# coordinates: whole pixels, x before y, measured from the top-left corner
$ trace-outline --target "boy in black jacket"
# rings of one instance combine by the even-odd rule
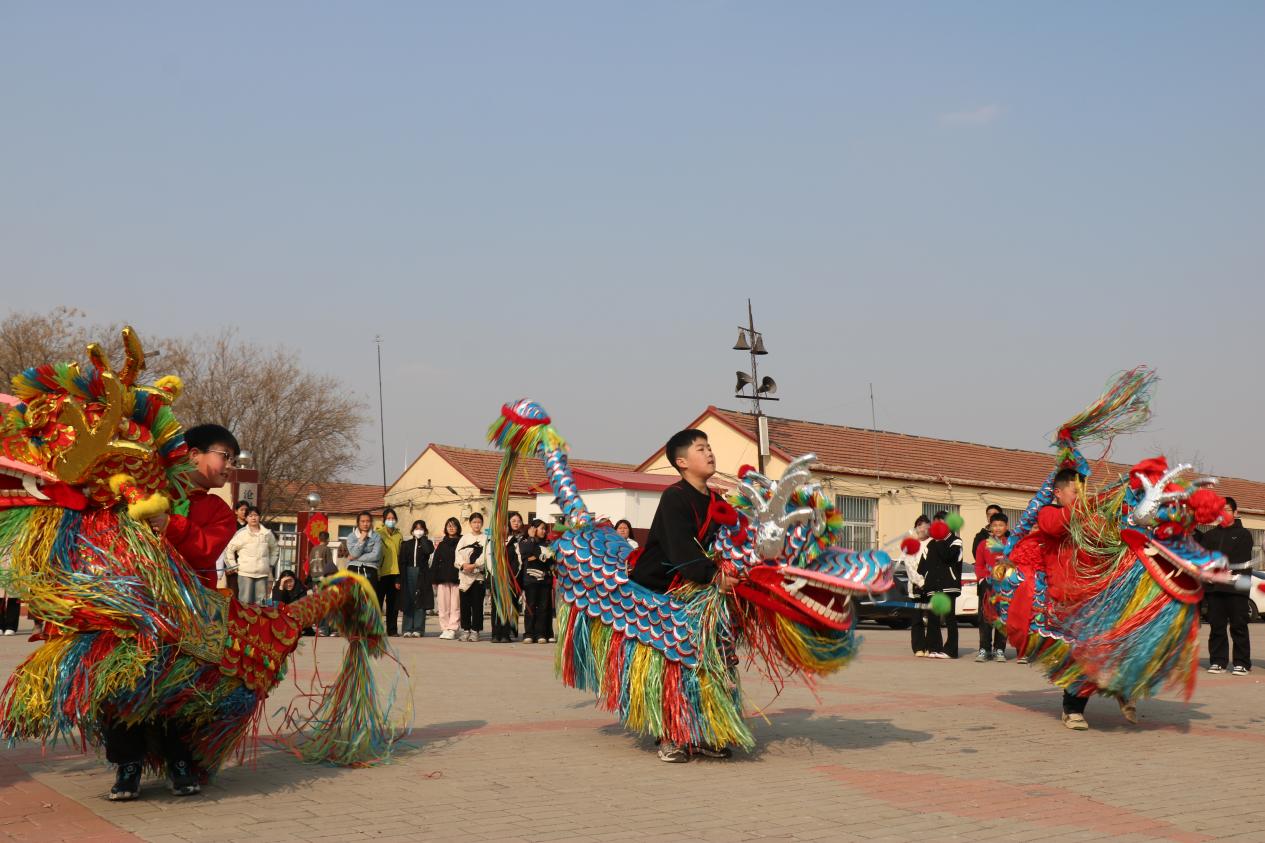
[[[707,550],[719,527],[710,517],[711,506],[717,496],[707,487],[707,482],[715,473],[715,458],[706,435],[698,429],[687,429],[672,435],[665,448],[665,456],[682,477],[681,481],[664,490],[654,517],[646,543],[628,558],[631,580],[653,591],[665,594],[677,581],[686,580],[701,584],[711,584],[717,577],[717,567],[707,555]],[[661,738],[659,742],[659,759],[669,763],[687,762],[691,751],[710,757],[727,758],[732,753],[728,748],[686,747]],[[734,583],[728,575],[720,574],[719,585],[722,591],[729,591]]]
[[[1250,597],[1235,590],[1233,585],[1212,584],[1206,587],[1207,619],[1209,626],[1208,646],[1210,665],[1208,673],[1222,674],[1229,663],[1230,649],[1225,630],[1228,624],[1233,645],[1233,660],[1232,675],[1245,676],[1250,673],[1251,663],[1248,625]],[[1250,575],[1253,541],[1251,533],[1237,517],[1237,503],[1233,497],[1226,497],[1225,513],[1232,522],[1231,527],[1217,526],[1203,533],[1198,540],[1207,549],[1221,552],[1226,558],[1233,573],[1237,575]]]

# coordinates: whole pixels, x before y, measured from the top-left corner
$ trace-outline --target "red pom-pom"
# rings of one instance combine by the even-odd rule
[[[1136,475],[1144,476],[1152,483],[1158,481],[1161,476],[1168,471],[1167,459],[1163,456],[1143,460],[1130,469],[1130,487],[1136,490],[1141,488],[1141,483]]]
[[[950,535],[951,531],[947,524],[943,521],[934,521],[930,526],[930,536],[936,540],[944,540]]]
[[[723,526],[735,526],[738,522],[738,512],[727,502],[719,498],[714,498],[709,507],[709,516],[711,520]]]
[[[1225,499],[1210,488],[1200,488],[1190,495],[1186,502],[1188,507],[1194,515],[1198,524],[1213,524],[1222,516],[1225,505]]]
[[[756,470],[755,467],[749,464],[743,464],[738,470],[737,477],[744,480],[747,474]]]
[[[900,542],[901,551],[907,555],[913,555],[919,552],[921,548],[921,544],[919,540],[912,536],[907,536]]]

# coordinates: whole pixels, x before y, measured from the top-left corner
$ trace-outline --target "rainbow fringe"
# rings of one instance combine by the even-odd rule
[[[491,525],[494,563],[491,571],[493,607],[497,617],[502,623],[517,624],[519,584],[513,575],[507,552],[508,524],[502,515],[508,511],[508,502],[513,476],[522,457],[540,455],[549,450],[566,451],[567,445],[550,423],[549,417],[531,418],[518,414],[511,405],[505,405],[501,414],[489,427],[488,438],[490,443],[505,453],[498,473]],[[522,406],[527,402],[519,401],[517,405]]]

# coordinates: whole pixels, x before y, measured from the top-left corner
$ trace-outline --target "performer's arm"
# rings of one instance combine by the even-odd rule
[[[189,516],[170,514],[165,533],[167,539],[199,575],[213,577],[216,560],[229,544],[237,530],[236,520],[231,509],[219,499],[208,496],[204,499],[191,502]]]
[[[1042,507],[1038,514],[1037,526],[1043,533],[1060,540],[1068,534],[1071,516],[1071,512],[1068,508],[1049,505]]]

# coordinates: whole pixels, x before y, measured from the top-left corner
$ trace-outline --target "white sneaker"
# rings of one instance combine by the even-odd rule
[[[438,637],[442,640],[454,640],[456,637],[456,633],[452,630],[444,630]]]
[[[13,630],[5,630],[3,634],[6,636],[11,636],[15,635],[15,631]]]
[[[522,640],[522,643],[529,644],[535,644],[535,639],[531,637],[527,637]]]
[[[479,635],[478,631],[473,631],[473,630],[468,633],[467,641],[472,642],[479,642]]]

